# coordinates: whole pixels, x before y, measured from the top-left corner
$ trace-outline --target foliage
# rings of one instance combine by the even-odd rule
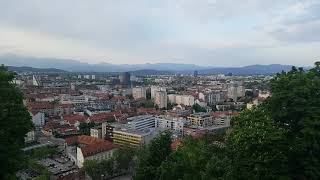
[[[150,91],[148,92],[147,90],[146,95],[146,99],[149,100],[151,99],[151,92]]]
[[[163,161],[165,161],[171,152],[171,133],[167,132],[165,132],[160,134],[160,135],[153,139],[149,145],[143,148],[141,148],[137,155],[137,160],[135,169],[135,173],[133,178],[136,180],[142,180],[157,179],[157,177],[160,177],[160,166]]]
[[[103,160],[99,162],[94,160],[86,160],[84,163],[84,169],[92,179],[101,179],[102,176],[106,178],[108,177],[112,177],[114,173],[114,163],[112,159],[107,159],[109,160]]]
[[[177,105],[176,103],[172,103],[168,102],[167,105],[167,109],[170,110]]]
[[[27,159],[28,163],[28,168],[30,168],[39,173],[41,175],[36,178],[38,180],[46,179],[49,179],[52,174],[46,167],[42,165],[37,162],[36,161],[35,159],[31,158],[32,159]]]
[[[94,122],[84,123],[86,122],[81,122],[79,125],[79,132],[82,134],[86,135],[90,135],[90,129],[94,127],[95,125],[95,123]]]
[[[124,147],[120,147],[117,151],[115,151],[114,155],[115,169],[121,171],[128,171],[132,166],[133,160],[135,153],[135,149],[128,146],[122,146]]]
[[[306,72],[301,68],[297,69],[294,66],[290,72],[283,72],[279,74],[270,82],[272,94],[263,105],[263,107],[274,121],[281,127],[287,131],[286,136],[286,141],[290,142],[287,149],[289,165],[289,171],[292,178],[307,179],[320,179],[320,130],[319,132],[320,126],[320,72],[319,61],[314,68]]]
[[[48,147],[43,147],[32,150],[31,157],[34,159],[39,159],[52,156],[58,153],[58,151],[57,147],[46,146]]]
[[[245,111],[238,117],[234,118],[233,131],[228,139],[227,144],[228,157],[230,160],[232,165],[229,169],[229,173],[232,179],[246,179],[250,177],[253,179],[277,179],[280,177],[287,178],[288,172],[287,158],[285,154],[285,150],[288,145],[285,139],[285,130],[276,126],[275,122],[267,116],[263,109],[257,109],[255,108],[251,110]]]
[[[149,108],[153,108],[154,106],[154,104],[152,100],[146,100],[142,102],[141,103],[139,106],[140,107]]]
[[[305,179],[320,179],[320,95],[320,62],[316,62],[316,67],[308,71],[302,69],[293,67],[292,71],[279,74],[270,82],[270,87],[272,94],[263,104],[253,109],[244,111],[238,116],[232,119],[232,127],[224,137],[220,138],[206,136],[198,141],[191,138],[186,138],[176,151],[163,153],[159,145],[159,138],[149,146],[142,149],[138,155],[137,167],[135,173],[134,179],[201,179],[205,180],[214,179]]]
[[[193,108],[195,112],[207,112],[207,110],[199,105],[200,104],[195,103],[192,107]]]
[[[27,110],[23,104],[23,96],[19,89],[15,86],[12,82],[15,76],[15,74],[11,72],[8,72],[6,68],[2,65],[0,68],[0,135],[2,140],[0,148],[0,160],[4,165],[0,170],[0,179],[5,179],[15,172],[20,166],[20,162],[22,159],[22,153],[20,149],[24,146],[24,137],[26,133],[32,130],[33,126],[30,115]]]
[[[110,159],[99,161],[90,160],[86,160],[84,164],[84,168],[88,175],[94,179],[100,179],[102,175],[105,178],[109,178],[115,175],[129,172],[130,168],[132,167],[133,159],[136,150],[129,147],[124,146],[115,151],[112,158]]]

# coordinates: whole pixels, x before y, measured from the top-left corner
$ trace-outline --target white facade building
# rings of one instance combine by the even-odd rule
[[[189,95],[182,95],[170,94],[169,96],[168,94],[168,99],[170,103],[174,103],[182,105],[191,106],[193,106],[195,102],[195,100],[193,96]]]
[[[136,88],[132,88],[132,95],[134,99],[138,99],[142,98],[146,99],[146,91],[145,87],[134,87]]]
[[[166,99],[168,99],[166,91],[157,91],[155,95],[154,103],[157,105],[158,105],[159,108],[167,108],[167,104],[168,100]]]
[[[29,131],[24,138],[25,139],[25,143],[28,143],[36,141],[35,140],[35,133],[32,129],[32,131]]]
[[[156,116],[155,119],[155,127],[157,128],[168,129],[176,131],[183,133],[184,124],[186,123],[186,119],[179,117],[179,118],[167,116]]]
[[[41,127],[45,125],[45,115],[44,113],[39,111],[39,112],[34,113],[30,112],[31,118],[32,116],[32,121],[35,126]]]
[[[152,86],[151,87],[151,98],[155,98],[155,96],[157,91],[166,91],[166,87]]]
[[[245,88],[242,84],[244,83],[241,82],[233,82],[229,85],[228,90],[228,98],[232,99],[236,102],[239,97],[244,97],[245,95]]]
[[[130,121],[128,122],[128,126],[132,129],[137,130],[142,130],[152,128],[156,127],[155,126],[155,118],[151,115],[140,115],[142,116],[137,116],[131,117],[126,120]]]

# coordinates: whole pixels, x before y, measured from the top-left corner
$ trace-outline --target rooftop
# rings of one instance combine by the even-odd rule
[[[101,152],[108,151],[119,147],[109,141],[108,141],[85,135],[80,135],[82,136],[75,136],[67,138],[66,137],[65,143],[66,141],[67,145],[71,145],[82,144],[86,146],[80,148],[84,157],[92,156]]]

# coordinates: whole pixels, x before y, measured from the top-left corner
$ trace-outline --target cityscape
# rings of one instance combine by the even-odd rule
[[[0,2],[0,48],[0,132],[1,136],[0,159],[4,165],[0,171],[0,179],[25,180],[256,180],[320,180],[320,75],[319,42],[320,2],[312,0],[269,2],[256,0],[239,2],[219,1],[170,1],[104,2],[61,2],[42,1],[13,2]]]

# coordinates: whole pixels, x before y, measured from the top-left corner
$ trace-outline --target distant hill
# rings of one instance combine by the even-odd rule
[[[283,71],[290,71],[292,67],[291,65],[284,65],[276,64],[273,64],[269,65],[253,65],[249,66],[239,67],[227,68],[229,67],[223,68],[212,68],[204,70],[200,70],[199,73],[202,74],[226,74],[231,73],[235,75],[244,75],[263,74],[274,74]]]
[[[195,69],[205,69],[208,67],[199,66],[192,64],[163,63],[158,63],[152,64],[148,63],[144,64],[117,64],[105,63],[91,64],[82,62],[75,60],[65,59],[43,58],[27,57],[12,55],[2,55],[0,58],[0,64],[4,64],[8,66],[26,66],[38,68],[55,68],[71,72],[117,72],[134,71],[146,69],[150,70],[165,71],[192,71]]]
[[[16,70],[35,72],[35,71],[44,72],[50,71],[57,72],[80,72],[84,73],[88,72],[105,73],[116,73],[128,71],[133,74],[140,75],[151,75],[174,74],[176,73],[191,74],[196,70],[201,74],[226,74],[231,73],[235,75],[242,75],[265,74],[274,74],[283,71],[288,71],[291,69],[291,65],[272,64],[270,65],[255,65],[240,67],[220,67],[200,66],[192,64],[164,63],[158,63],[152,64],[148,63],[144,64],[116,64],[106,63],[92,64],[81,62],[76,60],[64,59],[45,58],[25,57],[13,55],[2,55],[0,58],[0,64],[4,64],[8,66],[18,66],[21,68]],[[27,69],[31,67],[35,69]]]
[[[130,71],[131,74],[134,75],[140,76],[151,75],[171,75],[175,73],[172,71],[161,71],[149,69],[141,69],[143,70]]]
[[[25,66],[21,67],[11,66],[7,66],[8,70],[16,72],[31,72],[36,73],[34,72],[41,73],[65,73],[68,72],[63,70],[52,68],[36,68]]]

